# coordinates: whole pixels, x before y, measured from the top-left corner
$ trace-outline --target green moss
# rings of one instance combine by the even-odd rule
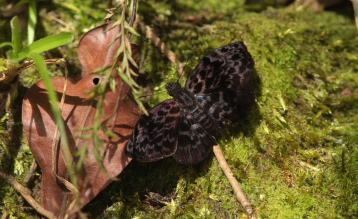
[[[184,33],[188,41],[181,42],[175,41],[168,44],[179,44],[172,50],[179,49],[183,61],[188,54],[195,56],[187,64],[192,70],[203,55],[216,48],[237,40],[244,40],[256,62],[257,77],[252,82],[257,89],[257,106],[252,116],[223,137],[220,143],[235,174],[241,181],[245,190],[256,205],[260,218],[317,218],[352,217],[357,214],[356,207],[342,197],[348,197],[357,200],[356,192],[357,186],[352,177],[344,174],[344,183],[336,180],[343,177],[337,175],[337,163],[342,162],[342,156],[337,156],[336,151],[346,147],[342,142],[346,135],[339,130],[353,132],[356,121],[356,90],[350,97],[341,97],[341,91],[348,87],[353,88],[357,86],[356,73],[357,69],[356,58],[356,29],[351,19],[331,12],[317,12],[269,9],[261,13],[247,13],[229,14],[223,19],[204,26],[190,29],[178,29],[171,32],[171,38],[181,38]],[[187,218],[200,216],[218,218],[227,216],[236,218],[240,213],[240,208],[236,202],[231,189],[216,162],[207,161],[201,166],[206,166],[205,175],[196,178],[189,172],[179,176],[192,183],[181,188],[187,196],[191,196],[179,210],[171,213],[171,217]],[[163,213],[172,208],[172,204],[161,209],[150,211],[151,217],[164,217]],[[167,183],[167,177],[155,180],[160,173],[153,173],[154,179],[147,175],[143,176],[149,181],[154,180],[161,186]],[[356,164],[355,153],[345,153],[347,162]],[[157,63],[151,57],[147,55],[148,63]],[[352,149],[357,144],[356,139],[350,141]],[[127,186],[139,188],[138,193],[143,185],[131,185]],[[356,172],[345,165],[351,175]],[[343,105],[350,110],[341,112]],[[184,203],[177,198],[174,203]],[[179,171],[173,166],[173,172]],[[341,199],[339,194],[344,191]],[[348,113],[352,118],[346,118]],[[176,16],[172,11],[171,16]],[[134,213],[139,216],[144,214]]]
[[[251,82],[255,89],[257,103],[251,115],[241,123],[223,134],[220,144],[235,175],[241,183],[244,190],[255,205],[260,218],[358,218],[358,184],[356,179],[358,162],[358,115],[358,76],[358,45],[357,32],[353,19],[333,11],[314,12],[291,9],[268,9],[259,13],[244,11],[243,2],[227,1],[193,1],[181,0],[177,1],[139,1],[139,15],[180,58],[182,62],[188,61],[184,72],[189,75],[204,55],[216,48],[235,41],[244,41],[256,61],[256,72]],[[211,156],[199,165],[183,166],[174,162],[171,158],[152,163],[140,163],[132,162],[120,176],[121,181],[113,183],[84,209],[94,218],[246,218],[230,187],[215,158]],[[142,89],[145,94],[155,94],[149,104],[153,106],[170,96],[163,92],[167,83],[178,79],[177,70],[160,51],[145,39],[136,37],[142,48],[143,65],[142,71],[154,85],[154,89]],[[79,36],[93,25],[99,24],[105,5],[98,3],[98,8],[94,8],[89,2],[83,3],[83,9],[75,2],[80,11],[67,7],[63,1],[55,1],[54,8]],[[8,185],[0,189],[1,197],[6,197],[7,206],[1,205],[19,217],[31,214],[14,207],[24,204]],[[60,51],[78,68],[75,43]],[[159,204],[147,197],[150,191],[169,198],[175,193],[175,198],[165,204]],[[26,148],[20,150],[15,162],[29,164],[27,160],[32,159]],[[55,32],[53,22],[44,20],[43,25],[47,33]],[[86,17],[86,10],[93,15]],[[186,78],[179,78],[183,83]]]

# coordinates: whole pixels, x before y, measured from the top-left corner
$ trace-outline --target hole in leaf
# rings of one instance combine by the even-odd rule
[[[97,85],[99,84],[100,80],[99,78],[94,78],[93,81],[94,84]]]

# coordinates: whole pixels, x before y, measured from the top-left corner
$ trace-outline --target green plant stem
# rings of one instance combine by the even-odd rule
[[[76,173],[71,170],[73,170],[72,159],[72,155],[69,148],[68,139],[66,132],[65,124],[64,123],[61,112],[58,106],[58,102],[59,102],[52,82],[44,61],[40,54],[35,53],[31,53],[30,56],[35,62],[37,67],[38,68],[41,75],[45,84],[48,94],[51,106],[55,119],[56,123],[61,134],[60,137],[61,141],[61,145],[64,151],[67,167],[70,177],[72,183],[77,189],[77,180]]]
[[[28,30],[28,44],[31,44],[34,40],[35,35],[35,31],[37,20],[37,1],[33,0],[29,2],[29,13]]]

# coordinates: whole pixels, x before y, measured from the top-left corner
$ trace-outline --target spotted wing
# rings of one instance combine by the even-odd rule
[[[179,107],[175,101],[171,99],[163,102],[149,111],[149,116],[143,115],[138,122],[128,143],[126,149],[126,154],[137,160],[146,162],[155,161],[172,155],[176,152],[178,140],[178,130],[180,123],[181,116]]]
[[[212,93],[208,94],[200,94],[196,95],[196,99],[198,104],[215,120],[219,123],[221,129],[228,125],[233,125],[240,121],[241,119],[246,117],[250,112],[253,106],[255,101],[254,94],[252,87],[247,85],[237,90],[226,90]]]
[[[178,162],[184,164],[194,164],[200,162],[207,157],[212,150],[213,146],[217,144],[211,133],[210,133],[198,123],[192,120],[188,120],[186,117],[182,117],[180,125],[178,140],[178,146],[176,151],[173,157]]]
[[[246,84],[253,72],[254,68],[254,61],[243,42],[237,42],[217,49],[206,55],[189,77],[186,86],[188,90],[195,94],[206,94],[226,89],[236,90]]]

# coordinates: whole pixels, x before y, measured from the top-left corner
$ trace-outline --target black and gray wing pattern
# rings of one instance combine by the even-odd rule
[[[167,87],[169,94],[175,98],[165,101],[149,111],[149,116],[143,115],[135,127],[132,137],[128,143],[127,148],[127,154],[140,161],[154,161],[169,156],[173,156],[176,161],[185,164],[190,164],[202,161],[212,150],[213,145],[217,144],[215,138],[225,126],[234,124],[244,117],[249,113],[254,102],[254,94],[252,89],[247,83],[251,76],[254,70],[254,61],[251,56],[246,47],[242,42],[237,42],[217,49],[205,56],[189,77],[185,88],[181,88],[179,83],[170,83]]]
[[[180,113],[180,109],[178,105],[174,100],[170,99],[163,102],[149,111],[149,115],[143,115],[139,120],[126,147],[126,151],[127,155],[134,157],[136,160],[148,162],[158,160],[173,155],[176,151],[178,140],[178,131],[181,117]]]
[[[212,133],[205,129],[203,127],[201,124],[184,118],[182,118],[178,138],[178,145],[177,150],[173,157],[178,162],[184,164],[194,164],[199,162],[206,158],[212,150],[212,146],[217,144],[215,139],[213,137]]]
[[[217,120],[221,128],[225,127],[225,125],[231,125],[236,123],[249,114],[254,103],[254,93],[252,87],[247,83],[253,73],[255,64],[253,59],[243,42],[237,42],[217,49],[207,55],[195,69],[187,81],[186,88],[190,91],[195,94],[198,104],[202,106],[213,119]]]
[[[238,89],[246,84],[252,75],[254,68],[254,61],[243,42],[237,42],[219,48],[213,51],[203,58],[203,59],[198,65],[189,77],[187,81],[186,88],[191,92],[195,94],[206,94],[228,89],[234,90]]]

